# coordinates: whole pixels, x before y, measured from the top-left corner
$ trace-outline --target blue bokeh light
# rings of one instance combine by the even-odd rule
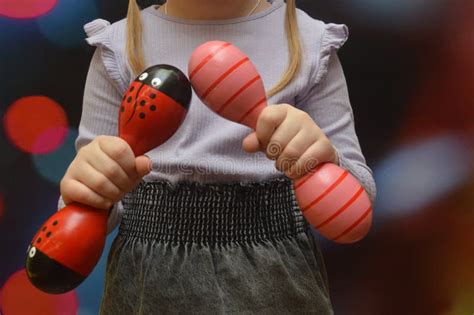
[[[52,183],[58,184],[61,180],[70,164],[74,158],[76,153],[74,144],[78,134],[77,130],[69,129],[67,137],[61,147],[49,154],[32,155],[32,160],[39,175],[43,178]]]
[[[98,17],[98,11],[95,0],[83,0],[79,1],[73,0],[60,0],[56,6],[48,15],[38,18],[37,22],[41,32],[48,40],[57,45],[64,48],[73,47],[84,43],[85,33],[84,35],[83,25]]]
[[[377,197],[374,214],[379,218],[408,215],[440,199],[453,190],[464,184],[468,180],[472,170],[472,155],[462,138],[452,135],[443,135],[412,144],[400,149],[389,156],[373,169],[378,189]]]

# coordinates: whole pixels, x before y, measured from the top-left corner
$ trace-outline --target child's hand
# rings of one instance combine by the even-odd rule
[[[151,162],[149,158],[145,156],[135,157],[133,152],[128,143],[119,137],[107,136],[98,136],[88,144],[81,148],[67,170],[60,184],[61,194],[66,205],[72,202],[77,202],[97,208],[102,209],[110,209],[114,203],[122,199],[124,195],[130,191],[140,182],[141,178],[150,172],[151,168]]]
[[[266,107],[259,116],[257,123],[256,131],[245,138],[242,145],[244,150],[248,152],[253,152],[264,151],[269,159],[276,160],[276,168],[285,173],[290,179],[296,179],[304,175],[320,163],[327,162],[338,164],[338,160],[336,151],[327,137],[307,113],[287,104],[280,104]]]

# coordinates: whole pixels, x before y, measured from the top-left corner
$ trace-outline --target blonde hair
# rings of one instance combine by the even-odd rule
[[[301,64],[302,52],[300,37],[297,24],[295,0],[286,0],[285,25],[285,31],[287,36],[289,59],[288,65],[286,70],[279,82],[267,92],[267,96],[270,97],[276,94],[288,85],[297,73]],[[127,16],[127,26],[126,51],[129,64],[132,72],[135,76],[142,72],[145,68],[145,64],[142,43],[142,24],[139,7],[136,0],[129,0]]]

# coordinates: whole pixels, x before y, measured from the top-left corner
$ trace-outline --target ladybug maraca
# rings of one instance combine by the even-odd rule
[[[195,49],[190,59],[188,69],[189,78],[196,93],[203,102],[212,110],[226,119],[243,124],[255,130],[259,115],[267,105],[267,101],[263,82],[255,67],[248,57],[236,47],[229,43],[220,41],[211,41],[204,44]],[[371,225],[372,217],[372,205],[366,192],[359,182],[347,171],[331,163],[324,163],[293,183],[297,200],[303,214],[309,223],[315,227],[324,237],[339,243],[351,243],[359,240],[366,235]]]
[[[56,213],[45,222],[34,237],[28,249],[28,255],[26,261],[26,268],[28,277],[35,286],[46,293],[57,294],[64,293],[77,287],[91,272],[100,258],[105,243],[108,215],[108,211],[97,209],[77,203],[72,203]],[[167,65],[157,65],[147,69],[135,79],[127,91],[122,101],[119,112],[119,136],[129,144],[135,155],[142,155],[165,142],[175,133],[183,121],[188,110],[192,94],[191,86],[185,75],[177,68]]]

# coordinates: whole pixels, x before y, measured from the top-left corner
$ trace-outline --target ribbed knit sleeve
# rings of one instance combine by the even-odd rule
[[[76,152],[89,143],[97,136],[102,135],[118,136],[118,119],[119,107],[121,102],[124,80],[122,80],[121,72],[117,55],[113,49],[109,39],[109,23],[104,20],[96,20],[84,26],[88,37],[86,42],[97,47],[94,53],[90,64],[85,86],[81,118],[79,128],[79,133],[75,143]],[[114,205],[110,212],[108,223],[108,232],[111,232],[118,224],[120,220],[123,207],[120,201]],[[58,203],[59,210],[65,206],[61,196]]]
[[[346,25],[342,25],[334,24],[330,23],[325,25],[325,30],[322,37],[321,46],[319,54],[317,71],[315,75],[314,83],[317,84],[328,74],[331,57],[336,52],[344,45],[348,38],[348,29]]]
[[[343,25],[326,24],[321,43],[318,56],[315,62],[316,67],[310,81],[311,86],[299,101],[299,107],[310,115],[327,136],[335,148],[338,154],[340,166],[346,169],[358,179],[364,187],[369,195],[373,202],[376,196],[376,188],[371,169],[367,165],[360,146],[355,130],[355,125],[353,111],[350,103],[347,85],[340,61],[337,55],[337,50],[346,42],[348,35],[347,27]]]
[[[128,84],[124,78],[126,70],[124,68],[123,63],[124,57],[121,49],[114,47],[114,43],[116,43],[114,29],[107,20],[97,19],[83,26],[87,36],[86,40],[90,45],[98,47],[99,55],[108,76],[119,92],[122,93],[126,90]],[[119,34],[121,37],[123,34]]]

